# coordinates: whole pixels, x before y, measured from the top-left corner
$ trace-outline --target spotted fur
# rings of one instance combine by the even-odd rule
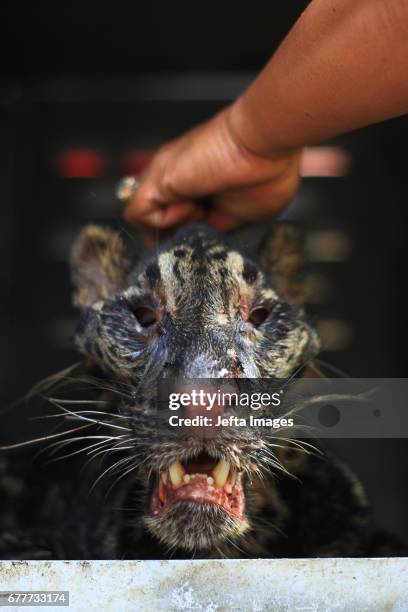
[[[95,226],[85,227],[74,246],[71,260],[75,303],[81,311],[74,340],[88,370],[76,380],[91,387],[100,403],[92,409],[51,400],[67,417],[107,435],[85,451],[119,459],[102,470],[95,461],[79,481],[70,473],[56,480],[42,502],[32,503],[31,523],[38,525],[20,554],[27,557],[27,547],[48,558],[148,558],[296,556],[381,554],[381,546],[374,547],[367,502],[361,487],[349,470],[330,455],[311,454],[306,446],[288,439],[277,441],[275,432],[253,428],[225,428],[217,437],[209,439],[172,431],[161,419],[156,406],[158,382],[197,378],[272,378],[287,382],[308,364],[320,348],[317,335],[304,312],[305,293],[301,275],[304,259],[295,231],[287,226],[278,227],[264,243],[258,263],[245,256],[206,226],[189,226],[142,261],[133,257],[118,234]],[[151,515],[148,502],[162,470],[175,460],[187,461],[205,451],[210,457],[223,458],[239,471],[245,483],[246,505],[244,518],[233,518],[221,508],[210,504],[177,503],[160,517]],[[88,486],[112,474],[114,487],[106,497],[101,486]],[[11,547],[0,535],[0,552]],[[14,507],[25,502],[15,494]],[[0,478],[0,486],[6,487],[6,478]],[[92,436],[81,437],[89,445]],[[37,478],[31,486],[39,487]]]

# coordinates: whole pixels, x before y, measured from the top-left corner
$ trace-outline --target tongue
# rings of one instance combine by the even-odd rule
[[[193,501],[199,503],[213,503],[225,506],[228,501],[228,497],[224,489],[207,484],[207,479],[199,477],[193,479],[179,488],[168,492],[168,500],[170,503],[178,501]]]
[[[243,515],[245,504],[245,498],[241,480],[241,475],[238,476],[236,484],[233,486],[227,484],[225,487],[218,487],[214,484],[209,484],[207,478],[200,474],[192,477],[188,483],[183,483],[179,488],[173,488],[171,485],[165,486],[161,479],[160,480],[158,489],[152,498],[151,507],[153,514],[158,515],[165,509],[178,502],[187,501],[203,504],[215,504],[221,506],[229,513],[239,517]]]

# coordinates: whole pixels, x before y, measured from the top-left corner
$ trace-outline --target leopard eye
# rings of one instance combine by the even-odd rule
[[[252,324],[254,327],[258,327],[267,319],[269,315],[269,311],[267,308],[263,307],[258,307],[251,311],[248,318],[248,322]]]
[[[137,306],[133,308],[133,313],[141,327],[146,328],[150,327],[156,323],[157,323],[157,318],[155,310],[151,308],[144,306]]]

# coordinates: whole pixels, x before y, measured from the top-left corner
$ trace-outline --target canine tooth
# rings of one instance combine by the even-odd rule
[[[224,486],[228,476],[230,468],[230,464],[222,458],[217,464],[213,470],[213,476],[218,487],[222,487]]]
[[[190,481],[190,476],[189,474],[185,474],[183,478],[183,480],[186,484],[187,483]]]
[[[211,477],[207,477],[207,483],[208,485],[212,485],[214,483],[214,479]]]
[[[161,478],[164,484],[166,485],[168,481],[168,471],[166,471],[161,474]]]
[[[184,468],[181,463],[177,460],[169,466],[169,473],[172,484],[176,487],[180,486],[182,483],[185,472]]]
[[[236,470],[232,470],[231,473],[231,486],[234,486],[237,480],[237,474]]]

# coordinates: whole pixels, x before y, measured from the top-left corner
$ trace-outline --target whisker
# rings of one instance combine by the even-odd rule
[[[51,397],[46,395],[47,399],[48,399],[56,401],[62,404],[108,404],[110,403],[106,400],[78,400],[58,398]]]
[[[122,441],[118,442],[112,446],[107,449],[102,449],[91,453],[96,457],[98,455],[107,454],[110,452],[118,450],[129,449],[134,449],[134,446],[123,447],[120,445],[131,442],[130,441],[129,437],[125,437]]]
[[[106,442],[118,439],[116,437],[99,435],[91,435],[93,436],[88,436],[72,437],[67,440],[59,441],[52,443],[45,448],[53,448],[57,446],[63,446],[77,442],[87,440],[100,440],[100,444],[102,441]]]
[[[113,489],[118,483],[121,480],[127,476],[127,475],[138,467],[137,465],[133,465],[118,477],[112,484],[108,489],[106,493],[105,498],[107,498],[110,493]]]
[[[107,441],[102,441],[89,445],[85,448],[81,448],[61,456],[59,456],[49,460],[46,465],[58,461],[77,455],[82,453],[86,453],[86,451],[95,447],[98,447],[104,444],[107,444]],[[54,449],[54,453],[59,451],[61,447]]]
[[[64,412],[79,420],[89,421],[89,422],[121,430],[127,431],[131,431],[131,429],[110,423],[105,422],[100,420],[92,419],[82,415],[80,415],[60,405],[55,401],[51,398],[46,397],[43,399],[48,399],[52,404]]]
[[[27,441],[4,446],[0,446],[0,450],[7,451],[5,450],[10,450],[27,446],[47,440],[66,435],[70,433],[78,431],[90,427],[94,424],[90,423],[90,424],[79,426],[79,427],[54,434],[49,435]]]
[[[90,414],[98,414],[107,416],[111,416],[118,419],[129,420],[132,418],[129,416],[121,415],[116,413],[112,413],[104,411],[88,410],[84,410],[80,411],[76,411],[71,413],[75,415]],[[45,415],[35,417],[31,417],[31,420],[41,419],[42,418],[46,418],[65,417],[65,414],[57,413],[59,414]],[[61,401],[57,398],[46,398],[55,403]]]
[[[80,361],[40,381],[33,386],[29,392],[25,396],[26,400],[30,400],[33,396],[44,393],[47,389],[51,389],[58,381],[65,380],[69,374],[81,365]]]
[[[333,365],[329,363],[324,360],[315,357],[314,360],[316,363],[320,364],[330,370],[334,373],[338,374],[340,377],[345,378],[350,378],[350,374]]]
[[[90,489],[89,493],[93,493],[92,492],[97,485],[102,479],[105,476],[109,473],[116,469],[121,465],[125,463],[127,463],[134,459],[132,458],[134,457],[127,457],[121,459],[109,467],[103,472],[98,477],[92,485]]]

